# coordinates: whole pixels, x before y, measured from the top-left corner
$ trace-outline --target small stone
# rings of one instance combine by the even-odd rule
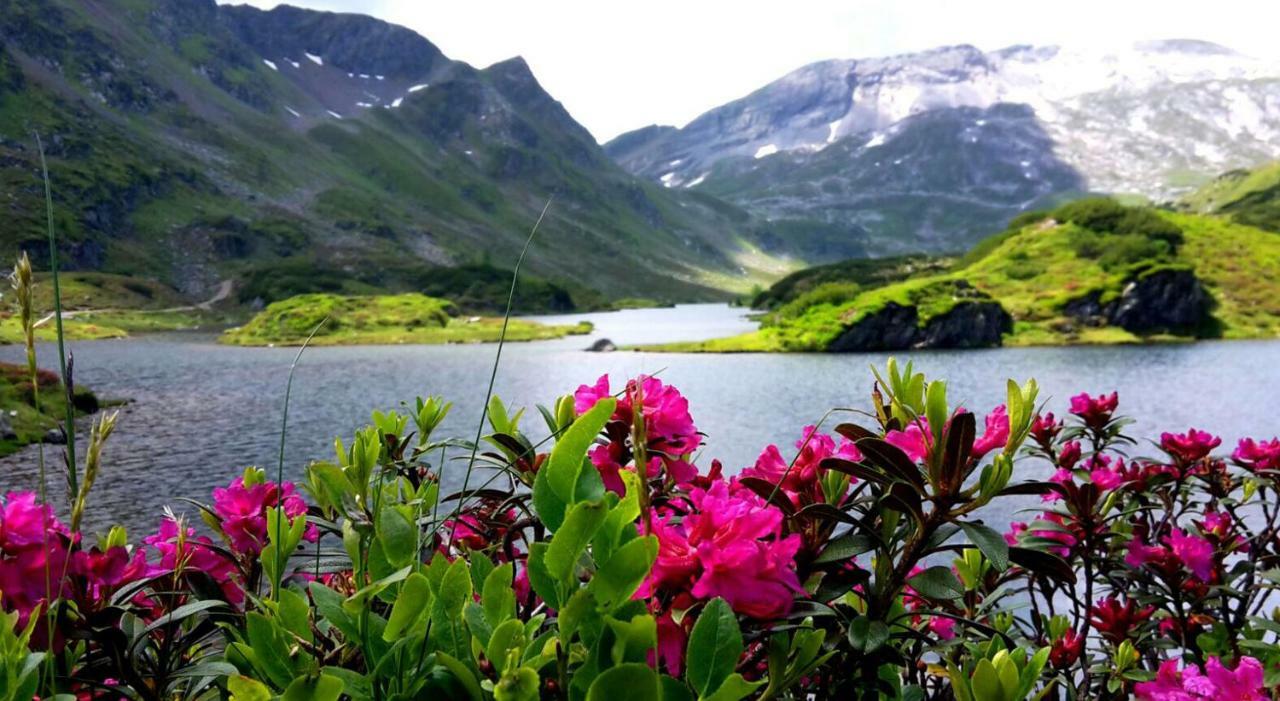
[[[590,352],[612,352],[617,350],[616,346],[610,339],[604,338],[600,338],[593,343],[586,349]]]

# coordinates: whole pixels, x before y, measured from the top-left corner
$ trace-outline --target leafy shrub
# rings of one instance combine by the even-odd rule
[[[1053,217],[1060,222],[1068,222],[1100,234],[1133,235],[1164,242],[1174,249],[1183,242],[1182,229],[1147,207],[1128,207],[1110,198],[1089,198],[1065,204],[1053,212]]]
[[[1116,394],[1072,397],[1069,422],[1036,413],[1037,385],[1008,383],[1006,403],[980,418],[948,403],[946,386],[891,362],[874,384],[874,411],[865,425],[805,426],[793,451],[771,445],[734,478],[695,464],[702,440],[683,395],[652,376],[615,388],[606,376],[539,409],[547,438],[535,442],[522,424],[526,414],[491,398],[482,443],[436,435],[451,406],[438,398],[420,399],[406,412],[376,413],[350,442],[337,441],[334,460],[309,465],[301,489],[249,468],[200,508],[209,536],[166,514],[156,533],[131,545],[119,528],[92,545],[31,494],[10,494],[0,506],[1,658],[8,698],[67,694],[81,698],[386,699],[737,699],[1062,699],[1269,699],[1280,681],[1280,631],[1272,621],[1279,541],[1280,440],[1241,440],[1229,462],[1212,454],[1222,441],[1200,430],[1161,435],[1158,458],[1131,457]],[[1039,516],[1002,534],[980,520],[984,506],[1028,497],[1037,499]],[[1012,482],[1016,460],[1043,461],[1057,470],[1047,482]]]

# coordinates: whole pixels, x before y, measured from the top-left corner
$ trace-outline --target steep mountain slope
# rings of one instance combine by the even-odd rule
[[[866,265],[833,266],[798,272],[780,282],[762,298],[775,304],[756,333],[674,349],[682,350],[741,351],[822,351],[1081,343],[1118,343],[1190,338],[1280,338],[1280,234],[1235,223],[1226,217],[1124,207],[1110,200],[1092,199],[1071,203],[1051,212],[1023,216],[954,263],[918,261],[886,266],[881,274],[869,275]],[[795,281],[808,279],[817,283],[798,290]]]
[[[817,253],[961,251],[1017,213],[1085,191],[1134,194],[1165,201],[1225,171],[1280,156],[1280,68],[1208,43],[1183,40],[1145,43],[1105,52],[1049,47],[1017,47],[986,53],[969,46],[947,47],[923,53],[875,59],[827,61],[806,66],[738,100],[713,109],[682,128],[650,127],[623,135],[606,145],[606,151],[627,169],[666,185],[715,193],[817,241]]]
[[[367,17],[280,7],[270,12],[200,0],[2,0],[0,12],[0,184],[7,214],[0,226],[2,250],[29,249],[39,260],[44,208],[33,131],[45,136],[59,229],[71,267],[158,278],[193,296],[204,295],[225,277],[237,280],[240,301],[265,300],[303,291],[366,292],[381,289],[420,289],[445,268],[484,262],[509,269],[548,198],[554,200],[527,260],[530,273],[553,279],[568,291],[596,288],[611,296],[641,295],[663,299],[715,298],[724,286],[745,286],[777,262],[760,254],[746,213],[699,193],[676,193],[637,179],[616,166],[517,58],[480,70],[449,58],[414,32]]]

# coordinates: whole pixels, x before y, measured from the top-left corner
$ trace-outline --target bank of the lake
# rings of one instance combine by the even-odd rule
[[[190,512],[181,497],[203,497],[248,465],[276,466],[285,382],[296,348],[238,348],[217,343],[213,333],[156,334],[115,341],[72,343],[78,380],[106,396],[130,398],[105,453],[104,468],[94,492],[92,513],[147,529],[163,504]],[[719,305],[684,305],[673,308],[534,318],[547,323],[593,322],[592,334],[506,346],[495,389],[509,405],[529,407],[521,427],[536,441],[546,435],[535,408],[607,373],[617,380],[643,373],[657,373],[688,396],[697,426],[707,434],[699,465],[718,457],[730,473],[747,466],[771,442],[789,451],[802,429],[836,406],[870,409],[871,365],[882,365],[888,354],[712,354],[592,353],[583,349],[606,336],[619,345],[685,341],[740,334],[754,328],[743,309]],[[1071,393],[1118,390],[1122,412],[1141,418],[1129,433],[1144,440],[1191,425],[1223,435],[1224,441],[1277,434],[1280,399],[1280,342],[1237,341],[1154,346],[1027,348],[899,353],[931,376],[949,379],[953,399],[980,413],[1004,401],[1004,380],[1036,377],[1049,409],[1062,414]],[[473,436],[497,346],[475,345],[321,347],[305,352],[294,381],[286,449],[286,475],[297,479],[308,460],[330,458],[334,439],[368,422],[370,411],[394,408],[418,395],[438,394],[455,403],[440,435]],[[33,488],[37,466],[32,448],[0,460],[6,489]],[[1019,464],[1019,478],[1043,477],[1043,466],[1030,461]],[[56,347],[43,343],[38,350],[42,364],[56,363]],[[0,348],[0,360],[19,362],[21,348]],[[1135,455],[1150,452],[1145,440],[1134,449]],[[1014,514],[990,515],[993,524]],[[51,493],[62,493],[51,476]]]
[[[219,338],[222,343],[244,346],[297,346],[307,343],[318,346],[409,344],[420,345],[493,342],[501,338],[515,342],[553,339],[589,333],[592,327],[586,322],[547,324],[516,317],[509,319],[461,315],[451,301],[415,293],[391,295],[341,295],[316,293],[299,295],[269,305],[242,326],[228,330]]]

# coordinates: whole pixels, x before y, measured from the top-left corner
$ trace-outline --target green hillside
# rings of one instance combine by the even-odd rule
[[[188,302],[204,300],[226,279],[237,283],[231,303],[269,302],[306,292],[357,294],[405,291],[455,294],[470,308],[493,308],[489,270],[509,271],[544,205],[553,202],[526,261],[529,280],[542,280],[547,311],[600,306],[613,298],[646,297],[661,301],[725,299],[788,271],[785,259],[764,252],[752,221],[740,209],[701,194],[676,192],[632,176],[618,167],[516,57],[481,70],[446,58],[427,38],[369,17],[279,7],[269,12],[199,0],[9,0],[0,27],[0,191],[6,194],[6,216],[0,223],[0,252],[6,260],[23,248],[43,268],[45,211],[35,132],[46,142],[63,268],[154,279],[174,289]]]
[[[1278,234],[1234,222],[1230,218],[1125,207],[1110,200],[1082,200],[1050,212],[1020,217],[1008,230],[986,240],[948,270],[914,275],[904,280],[868,287],[837,281],[825,282],[766,315],[759,331],[732,339],[665,347],[669,350],[746,351],[830,351],[837,340],[863,321],[888,310],[908,310],[921,330],[963,308],[996,303],[1011,317],[1011,325],[992,342],[973,345],[1021,345],[1142,342],[1204,338],[1268,338],[1280,336],[1280,238]],[[963,314],[952,317],[952,326],[964,327]]]
[[[462,317],[450,301],[414,293],[396,295],[370,296],[345,296],[326,294],[301,295],[270,305],[244,325],[225,332],[220,341],[234,345],[258,346],[267,345],[300,345],[317,329],[310,343],[317,345],[473,343],[498,341],[502,329],[502,319],[494,317]],[[566,325],[546,325],[519,319],[510,319],[506,333],[507,341],[540,340],[590,332],[590,324]]]
[[[1185,197],[1180,204],[1184,209],[1205,213],[1219,213],[1230,217],[1234,221],[1280,233],[1280,161],[1251,170],[1237,170],[1226,173],[1199,190]]]

